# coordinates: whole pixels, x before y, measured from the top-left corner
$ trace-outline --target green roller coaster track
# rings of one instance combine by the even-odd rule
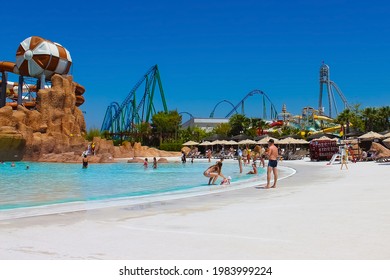
[[[120,137],[137,133],[137,130],[140,124],[144,122],[150,122],[153,116],[156,112],[156,107],[154,103],[155,93],[157,84],[159,90],[163,108],[163,111],[167,113],[168,111],[163,89],[159,71],[157,65],[153,65],[135,85],[120,106],[118,102],[112,102],[107,108],[101,129],[101,132],[107,132],[111,134],[113,138]],[[144,85],[143,92],[141,99],[137,102],[137,90],[142,89],[142,85]]]

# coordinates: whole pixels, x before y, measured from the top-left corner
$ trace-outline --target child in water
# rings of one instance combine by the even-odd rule
[[[221,185],[230,185],[231,178],[229,175],[226,179],[225,177],[221,182]]]

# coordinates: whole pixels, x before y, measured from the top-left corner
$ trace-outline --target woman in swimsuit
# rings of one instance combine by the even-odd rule
[[[208,184],[209,186],[211,183],[214,184],[219,175],[220,176],[224,178],[226,177],[221,173],[222,164],[223,163],[219,161],[214,165],[210,166],[207,170],[204,171],[204,176],[210,178]]]

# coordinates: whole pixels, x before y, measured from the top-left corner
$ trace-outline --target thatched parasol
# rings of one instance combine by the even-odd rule
[[[257,144],[257,142],[253,140],[247,139],[245,140],[239,141],[238,144],[243,145],[248,145]]]
[[[376,132],[371,131],[369,132],[364,134],[358,137],[358,139],[360,139],[364,141],[367,140],[381,139],[385,138],[385,136]]]
[[[194,141],[190,141],[192,140],[188,141],[182,144],[184,146],[188,146],[199,145],[199,143]]]
[[[312,140],[321,141],[330,141],[328,140],[333,141],[337,141],[337,139],[335,138],[330,138],[326,136],[321,136],[323,137],[320,137]]]
[[[297,139],[295,139],[291,137],[287,137],[287,138],[282,139],[278,141],[278,144],[299,144],[299,140]]]
[[[267,142],[271,139],[275,140],[274,141],[274,144],[279,144],[279,140],[275,138],[267,136],[268,137],[263,138],[257,142],[257,144],[261,144],[264,145],[269,143]]]
[[[213,143],[208,141],[205,141],[201,143],[200,142],[199,146],[209,146],[212,145],[210,146],[215,145]]]

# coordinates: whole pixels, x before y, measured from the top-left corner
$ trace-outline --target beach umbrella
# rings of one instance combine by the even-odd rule
[[[212,142],[212,145],[223,145],[224,144],[224,140],[216,140]]]
[[[199,145],[199,143],[194,141],[188,141],[184,143],[181,145],[186,146]]]
[[[386,138],[390,138],[390,132],[388,133],[387,133],[383,135],[385,139]]]
[[[257,142],[253,140],[247,139],[246,140],[242,140],[238,142],[238,144],[243,145],[248,145],[257,144]]]
[[[224,140],[228,139],[228,137],[224,135],[218,134],[214,134],[212,135],[207,137],[201,140],[206,141],[211,141],[220,140]]]
[[[358,144],[359,142],[359,140],[357,139],[347,139],[345,140],[341,140],[341,144],[346,145],[344,144],[349,145]]]
[[[364,134],[358,137],[359,139],[364,140],[368,140],[381,139],[385,138],[385,136],[380,134],[376,132],[371,131],[369,132]]]
[[[315,133],[307,137],[306,136],[306,140],[310,141],[311,140],[318,139],[324,136],[330,139],[336,138],[340,138],[338,136],[331,134],[327,133],[323,133],[322,132],[318,133]]]
[[[271,139],[273,139],[275,144],[279,144],[279,140],[275,138],[268,136],[267,136],[263,138],[258,141],[257,140],[257,144],[259,144],[264,145],[269,143],[267,142]]]
[[[383,142],[385,145],[386,146],[389,148],[390,148],[390,138],[386,138],[388,139],[383,140]]]
[[[240,135],[236,135],[230,138],[233,140],[240,141],[245,140],[250,138],[250,136],[243,134],[238,134]]]
[[[231,141],[225,140],[221,140],[219,143],[219,144],[224,145],[231,145],[230,142]]]
[[[333,141],[337,141],[337,139],[335,138],[330,138],[326,136],[321,136],[321,137],[313,139],[313,140],[320,141],[330,141],[328,140]]]
[[[231,141],[227,141],[227,145],[237,145],[239,144],[235,141],[233,140],[229,140]]]
[[[213,143],[208,141],[205,141],[201,143],[200,142],[199,146],[204,146],[215,145]]]
[[[298,145],[299,144],[309,144],[309,142],[303,139],[296,139]]]
[[[287,138],[282,139],[278,141],[278,144],[296,144],[298,143],[297,139],[295,139],[291,137],[287,137]]]

